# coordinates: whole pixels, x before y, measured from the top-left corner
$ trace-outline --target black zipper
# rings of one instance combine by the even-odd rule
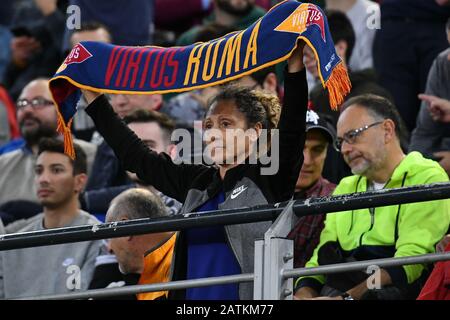
[[[370,216],[371,220],[369,229],[365,232],[361,234],[359,242],[360,246],[362,245],[362,240],[363,236],[372,230],[374,226],[375,220],[375,208],[368,208],[369,212],[370,212]],[[385,189],[389,183],[391,179],[389,179],[386,183],[382,189]],[[366,190],[368,189],[366,185]]]

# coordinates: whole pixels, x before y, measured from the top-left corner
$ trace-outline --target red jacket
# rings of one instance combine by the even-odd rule
[[[11,99],[7,91],[1,86],[0,87],[0,101],[4,103],[7,112],[9,125],[10,127],[10,140],[16,139],[16,138],[20,137],[19,127],[17,122],[16,115],[16,109],[14,103]]]
[[[450,300],[450,261],[441,261],[436,264],[432,273],[428,279],[417,300]],[[448,244],[445,251],[450,253],[450,244]]]

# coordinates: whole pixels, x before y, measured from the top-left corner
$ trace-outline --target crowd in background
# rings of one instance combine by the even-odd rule
[[[77,155],[74,162],[65,156],[57,130],[57,116],[48,86],[48,81],[74,45],[81,41],[95,41],[128,46],[185,46],[200,41],[208,41],[248,27],[280,1],[270,0],[128,0],[125,5],[124,0],[5,0],[0,2],[0,232],[11,233],[143,218],[155,218],[179,214],[183,205],[180,200],[159,190],[128,170],[99,131],[86,108],[91,102],[83,95],[72,126]],[[450,169],[450,0],[319,0],[310,2],[321,6],[327,16],[336,51],[349,71],[353,89],[336,112],[329,107],[328,94],[321,85],[313,51],[305,46],[303,53],[308,89],[308,105],[303,162],[293,197],[299,199],[449,181]],[[69,292],[73,290],[168,281],[171,277],[172,254],[177,252],[176,233],[171,232],[115,239],[0,252],[0,298]],[[294,240],[295,267],[310,267],[346,261],[415,255],[448,250],[450,210],[448,199],[426,203],[387,207],[376,214],[374,208],[329,215],[315,215],[300,219],[288,237]],[[182,128],[189,131],[194,139],[201,135],[193,123],[205,119],[213,98],[223,89],[220,85],[177,94],[109,94],[106,98],[114,111],[148,148],[173,160],[179,158],[176,141],[171,141],[172,131]],[[295,286],[297,299],[323,296],[362,299],[409,299],[446,297],[432,295],[428,278],[436,284],[440,278],[432,272],[432,265],[415,265],[382,270],[381,279],[388,289],[377,292],[365,292],[359,285],[366,275],[357,273],[347,277],[305,277],[297,280]],[[286,98],[283,85],[287,81],[284,62],[235,80],[235,86],[267,92],[282,101]],[[81,285],[67,283],[67,266],[80,266]],[[157,299],[168,296],[165,291],[120,298]],[[180,157],[188,160],[202,152],[201,145]],[[79,10],[80,25],[76,28],[70,28]],[[450,265],[442,263],[435,270],[450,270]],[[37,271],[45,277],[33,277]]]

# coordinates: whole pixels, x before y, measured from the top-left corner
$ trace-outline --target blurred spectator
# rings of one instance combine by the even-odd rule
[[[4,74],[9,63],[11,58],[11,50],[10,45],[12,37],[12,35],[8,28],[0,24],[0,79],[3,79],[4,75]]]
[[[0,204],[14,200],[20,200],[37,201],[35,188],[32,182],[34,178],[34,167],[39,141],[44,137],[54,137],[58,136],[56,131],[57,125],[57,113],[52,101],[48,85],[48,79],[37,79],[28,83],[21,93],[17,103],[17,116],[21,132],[23,138],[17,139],[5,145],[0,152],[0,190]],[[96,146],[90,143],[74,139],[81,146],[87,155],[88,163],[88,168],[92,168],[92,164],[95,156]]]
[[[400,145],[400,137],[401,119],[394,105],[387,99],[373,95],[364,95],[350,99],[343,105],[337,128],[337,144],[354,175],[343,179],[336,188],[333,195],[338,195],[395,188],[439,182],[448,182],[449,178],[445,172],[436,162],[426,159],[416,151],[405,156]],[[427,202],[363,209],[327,214],[319,244],[306,267],[313,267],[331,264],[391,257],[406,257],[435,252],[435,245],[448,230],[450,203],[447,199]],[[342,300],[347,299],[395,299],[416,298],[422,282],[427,275],[427,266],[422,264],[383,268],[378,271],[380,289],[368,289],[366,281],[368,274],[361,271],[299,278],[296,284],[296,298],[312,298],[320,296],[324,299]]]
[[[174,34],[179,34],[191,28],[195,25],[201,24],[201,21],[212,11],[213,5],[213,0],[155,0],[155,32],[170,31]],[[254,3],[258,6],[268,11],[273,5],[281,1],[273,0],[255,0]]]
[[[213,0],[214,5],[212,14],[205,18],[202,25],[207,25],[213,23],[215,23],[221,26],[229,27],[235,30],[241,30],[246,28],[249,26],[259,18],[265,14],[265,10],[255,5],[253,0]],[[181,35],[177,41],[177,46],[184,46],[192,44],[196,41],[198,32],[201,30],[201,26],[195,26]]]
[[[185,31],[195,25],[201,23],[201,21],[211,10],[212,0],[155,0],[155,21],[156,33],[159,30],[169,30],[177,34]]]
[[[2,82],[8,90],[14,100],[18,97],[23,87],[32,80],[38,77],[48,77],[54,74],[61,62],[61,48],[63,32],[65,24],[65,18],[64,13],[59,10],[57,6],[57,0],[36,0],[32,1],[24,1],[17,11],[15,16],[12,21],[11,30],[13,37],[11,41],[11,58],[3,77]]]
[[[330,30],[335,46],[336,51],[345,66],[352,55],[355,42],[355,36],[353,28],[348,18],[342,12],[330,10],[326,10]],[[352,97],[367,93],[376,94],[391,99],[393,99],[388,92],[377,84],[377,80],[373,69],[367,69],[356,71],[349,69],[349,75],[352,85],[350,93],[345,97],[346,101]],[[337,184],[343,178],[350,175],[350,169],[343,160],[342,156],[330,145],[323,172],[323,176],[330,181]],[[320,82],[310,91],[311,108],[318,112],[331,116],[333,120],[333,125],[336,126],[337,120],[339,115],[339,111],[332,110],[329,103],[329,97],[328,93],[323,87]],[[311,50],[308,46],[305,50],[306,59],[305,64],[308,70],[317,77],[317,64]]]
[[[94,41],[106,43],[111,43],[112,41],[111,35],[108,29],[102,24],[95,22],[89,22],[81,25],[81,29],[74,30],[70,38],[70,48],[74,47],[78,43],[82,41]],[[74,135],[79,139],[90,141],[95,130],[92,120],[88,117],[83,108],[78,108],[78,112],[75,114],[72,127]],[[86,104],[84,97],[81,97],[78,104]],[[70,53],[69,49],[66,55]]]
[[[436,252],[441,253],[446,251],[446,247],[450,244],[450,234],[446,234],[441,240],[436,247]],[[449,230],[450,232],[450,229]]]
[[[444,115],[450,114],[450,47],[437,56],[430,70],[426,87],[425,94],[420,94],[419,97],[422,101],[421,108],[417,118],[417,125],[412,134],[410,148],[411,151],[415,150],[421,152],[427,157],[434,159],[440,162],[441,166],[450,174],[450,117]],[[450,18],[447,25],[448,38],[450,44]]]
[[[0,104],[0,146],[4,144],[10,140],[10,135],[8,117],[7,111],[5,106],[1,101]]]
[[[170,116],[179,126],[194,127],[194,121],[202,120],[205,114],[208,102],[219,90],[217,86],[202,88],[201,89],[193,90],[173,96],[166,104],[164,104],[160,111]],[[231,27],[223,26],[215,23],[211,23],[204,26],[199,26],[198,30],[193,42],[206,42],[223,36],[235,30]]]
[[[98,190],[104,188],[117,187],[115,193],[111,194],[106,206],[101,205],[104,209],[101,212],[105,213],[110,201],[121,192],[129,188],[130,180],[128,178],[126,173],[122,168],[117,158],[112,150],[106,142],[95,132],[93,137],[93,141],[97,140],[96,144],[99,144],[93,166],[93,170],[94,174],[90,176],[86,189],[88,191]],[[111,100],[111,104],[115,112],[122,118],[130,114],[137,109],[154,110],[160,110],[162,103],[162,96],[159,94],[148,95],[142,94],[115,94],[110,96]]]
[[[376,29],[370,25],[372,17],[377,15],[380,11],[379,5],[373,1],[367,0],[326,0],[326,10],[337,10],[345,13],[351,23],[355,33],[355,41],[353,53],[348,61],[349,68],[354,71],[373,68],[373,58],[372,51],[374,39],[375,39]]]
[[[129,115],[124,118],[129,127],[150,149],[158,153],[165,153],[174,160],[176,156],[176,147],[171,141],[171,135],[175,126],[172,120],[163,114],[158,112],[144,109],[137,109]],[[127,180],[125,184],[117,186],[107,186],[98,189],[86,191],[82,198],[83,207],[90,212],[101,213],[106,213],[113,198],[123,191],[135,186],[148,189],[158,195],[163,201],[171,215],[177,214],[181,207],[179,202],[163,194],[152,187],[146,184],[133,174],[126,173]],[[107,172],[101,171],[96,174],[96,179],[101,180],[101,174]]]
[[[16,113],[16,109],[14,104],[7,91],[0,85],[0,148],[5,144],[11,140],[16,139],[20,137],[19,127],[17,122]]]
[[[377,32],[374,45],[374,61],[375,67],[380,77],[380,82],[393,96],[398,109],[410,132],[414,129],[420,106],[420,102],[417,95],[425,90],[428,73],[435,57],[448,46],[445,30],[445,24],[450,15],[449,0],[382,0],[381,5],[381,28]]]
[[[342,12],[330,10],[326,10],[330,31],[334,42],[336,51],[339,56],[347,68],[350,57],[354,54],[355,38],[355,34],[350,21]],[[373,69],[367,69],[356,71],[349,69],[349,75],[352,85],[351,91],[346,97],[347,100],[354,96],[369,93],[376,94],[392,100],[391,95],[383,88],[379,86]],[[310,95],[313,109],[322,113],[331,115],[334,120],[335,125],[340,113],[331,109],[329,102],[328,94],[320,82],[312,90]],[[316,60],[313,64],[309,63],[307,65],[308,69],[311,73],[315,72],[318,78]],[[309,47],[305,51],[312,52]]]
[[[86,290],[92,277],[96,257],[104,250],[103,240],[80,242],[5,251],[0,252],[2,268],[0,284],[4,298],[26,297],[49,294],[67,293],[76,290]],[[38,198],[44,209],[42,213],[28,220],[15,222],[5,228],[7,233],[29,232],[55,228],[69,227],[81,225],[93,225],[99,223],[94,217],[79,209],[78,196],[85,184],[87,178],[86,171],[87,167],[86,156],[80,147],[75,145],[76,158],[72,161],[64,152],[64,146],[62,141],[50,138],[41,141],[36,162],[34,168],[36,175],[35,182]]]
[[[112,35],[113,43],[119,45],[133,46],[142,45],[148,45],[152,43],[152,35],[154,27],[154,0],[127,0],[125,5],[124,0],[99,0],[95,1],[87,0],[70,0],[68,4],[78,6],[80,12],[81,24],[96,21],[106,26],[110,31]],[[73,31],[66,28],[64,50],[68,49],[68,44],[70,36]]]
[[[141,285],[155,283],[160,283],[169,281],[170,271],[176,236],[176,232],[164,232],[141,235],[137,235],[110,239],[108,245],[117,258],[119,269],[121,273],[120,277],[114,278],[109,278],[111,268],[117,268],[117,264],[110,264],[107,271],[104,264],[101,268],[97,268],[92,282],[90,286],[91,289],[98,288],[111,287],[110,283],[105,282],[107,278],[117,284],[120,281],[122,285]],[[112,202],[107,214],[106,221],[108,223],[138,219],[153,219],[169,216],[166,208],[159,197],[150,191],[142,189],[130,189],[117,196]],[[167,298],[167,291],[140,293],[129,298],[134,298],[140,300],[150,300],[163,299]],[[113,275],[118,274],[113,271]]]
[[[9,201],[1,205],[0,206],[0,218],[5,226],[15,221],[19,220],[28,219],[40,213],[43,209],[41,205],[35,202],[30,201],[18,200],[13,201]]]
[[[194,121],[199,121],[203,120],[209,100],[217,94],[219,90],[219,86],[215,86],[202,89],[189,91],[178,95],[172,98],[161,108],[161,112],[165,113],[175,120],[177,124],[193,128],[194,126]],[[278,95],[278,84],[277,77],[275,73],[275,67],[272,66],[242,77],[234,82],[244,86],[262,90]],[[233,31],[232,28],[219,25],[214,22],[205,26],[198,27],[198,32],[193,42],[206,42],[223,36]]]
[[[336,138],[336,132],[331,122],[326,116],[318,114],[308,109],[306,117],[306,138],[303,151],[304,159],[302,167],[296,185],[294,199],[305,200],[309,198],[327,196],[331,194],[335,189],[336,185],[323,178],[322,173],[323,168],[327,154],[328,145],[333,145]],[[288,238],[294,240],[294,268],[302,268],[308,262],[319,242],[321,232],[324,226],[325,214],[319,215],[311,215],[302,217],[296,222],[295,226],[288,236]]]
[[[436,263],[434,267],[433,271],[428,279],[417,300],[450,300],[450,261],[441,261]],[[436,249],[437,252],[450,252],[450,235],[446,235],[439,243]]]

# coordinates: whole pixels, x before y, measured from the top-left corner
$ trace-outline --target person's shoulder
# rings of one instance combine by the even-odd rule
[[[93,143],[85,141],[85,140],[78,139],[74,139],[74,143],[78,144],[85,152],[95,152],[97,149],[97,145]]]
[[[16,150],[8,152],[4,154],[0,155],[0,166],[3,165],[9,164],[16,161],[25,156],[25,154],[22,149],[16,149]]]
[[[196,36],[198,33],[201,27],[202,26],[197,25],[195,26],[194,26],[188,30],[181,34],[177,40],[176,45],[179,46],[186,46],[194,43],[195,41]]]
[[[249,16],[261,17],[261,16],[265,15],[266,11],[265,9],[257,5],[254,5],[253,9],[250,11]]]
[[[14,151],[19,149],[25,145],[25,142],[23,138],[16,138],[4,144],[0,147],[0,156],[7,153]]]
[[[449,65],[450,47],[445,50],[439,53],[437,57],[436,58],[436,62],[438,66],[445,66],[450,69]]]
[[[28,219],[23,219],[15,221],[9,224],[5,227],[5,232],[8,234],[14,233],[25,232],[34,231],[42,229],[42,222],[44,214],[40,213]]]
[[[439,163],[433,160],[425,158],[420,152],[414,151],[408,154],[402,164],[402,171],[405,171],[411,179],[414,179],[414,184],[424,184],[436,182],[448,182],[449,179],[447,174],[443,168],[439,164]]]
[[[94,225],[102,223],[93,215],[92,215],[85,211],[81,210],[79,210],[80,216],[79,214],[78,222],[81,224]]]
[[[351,193],[355,192],[358,182],[364,177],[362,177],[358,175],[351,175],[353,176],[348,176],[341,179],[339,183],[336,186],[334,190],[333,195],[337,195]]]

